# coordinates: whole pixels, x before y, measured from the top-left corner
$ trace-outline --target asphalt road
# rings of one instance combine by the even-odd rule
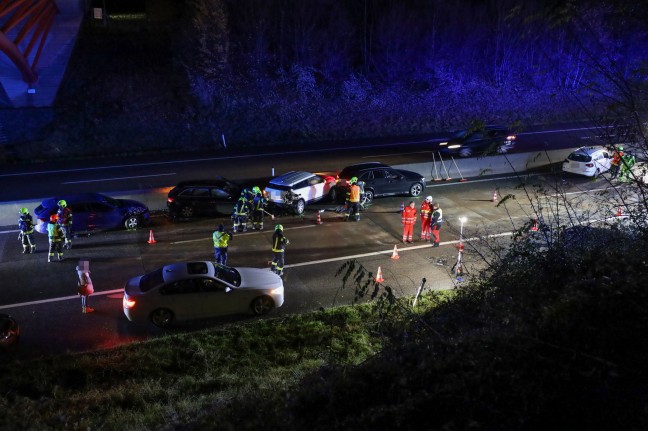
[[[354,258],[374,274],[380,266],[386,283],[399,294],[413,294],[424,277],[427,289],[446,289],[456,287],[458,282],[450,270],[456,260],[460,226],[459,217],[466,217],[464,239],[479,235],[498,241],[509,241],[511,231],[527,222],[532,213],[532,207],[522,199],[505,206],[492,202],[493,191],[497,189],[500,197],[513,194],[523,197],[514,176],[471,179],[465,182],[431,182],[417,204],[429,193],[443,206],[446,224],[442,232],[442,246],[435,249],[422,242],[401,246],[400,206],[408,197],[378,198],[358,223],[344,223],[332,204],[325,203],[308,207],[305,217],[285,216],[273,221],[266,219],[266,231],[238,234],[231,244],[229,264],[236,266],[266,267],[270,256],[270,239],[274,223],[281,222],[291,243],[287,251],[285,304],[269,317],[352,303],[355,293],[351,287],[342,288],[342,279],[334,275],[344,263]],[[172,223],[159,211],[150,225],[157,242],[148,245],[149,230],[103,232],[75,239],[73,250],[66,251],[64,262],[47,263],[47,238],[37,234],[37,253],[23,256],[14,225],[0,228],[0,313],[12,314],[21,323],[22,335],[18,348],[11,354],[28,356],[88,350],[115,346],[164,334],[195,330],[228,322],[248,320],[248,315],[179,324],[166,331],[150,325],[128,322],[122,312],[121,291],[126,280],[170,262],[212,258],[211,234],[218,222],[229,223],[228,219],[206,219]],[[294,169],[331,172],[358,161],[379,160],[393,165],[428,161],[439,138],[427,138],[340,149],[323,148],[312,151],[286,149],[282,153],[245,155],[224,151],[218,155],[165,160],[165,156],[127,161],[105,160],[83,166],[77,162],[50,166],[34,165],[4,170],[0,177],[4,211],[16,199],[37,199],[61,193],[128,190],[147,196],[147,200],[159,201],[162,209],[169,186],[183,179],[206,177],[218,174],[234,179],[257,178]],[[518,150],[582,145],[592,136],[587,129],[573,127],[568,131],[536,131],[519,137]],[[96,292],[89,300],[97,312],[87,315],[81,315],[74,268],[79,260],[89,260]],[[586,199],[594,195],[587,190],[605,186],[605,181],[573,178],[567,186]],[[469,273],[476,274],[481,263],[480,255],[469,248],[464,258]],[[539,184],[563,183],[555,178],[539,175],[528,178]],[[398,245],[400,260],[391,259],[394,245]],[[323,210],[321,226],[315,223],[318,210]]]

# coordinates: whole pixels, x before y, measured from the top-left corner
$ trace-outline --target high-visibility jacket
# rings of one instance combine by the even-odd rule
[[[59,242],[63,240],[64,235],[60,225],[59,225],[55,223],[48,223],[47,229],[48,231],[48,237],[51,243],[52,242]]]
[[[34,228],[33,220],[31,215],[29,214],[25,214],[27,215],[21,215],[18,222],[19,228],[20,229],[22,233],[29,235],[29,234],[33,234]]]
[[[231,235],[229,233],[222,231],[215,231],[213,234],[213,239],[214,247],[220,248],[224,248],[228,247],[228,242],[231,238]]]
[[[611,164],[617,166],[619,165],[624,154],[623,152],[624,151],[618,150],[614,152]]]
[[[424,201],[421,205],[420,214],[422,219],[424,220],[429,218],[431,213],[431,209],[430,204],[426,201]]]
[[[409,206],[406,206],[403,211],[402,216],[402,223],[406,225],[411,225],[415,224],[416,220],[417,213],[416,208],[413,208]]]
[[[249,211],[249,205],[246,199],[242,197],[239,199],[235,205],[234,210],[234,215],[238,215],[240,216],[244,215],[248,215]]]
[[[62,226],[65,226],[72,225],[72,217],[73,219],[72,211],[67,207],[63,208],[59,208],[57,212],[57,223]]]
[[[360,202],[360,187],[356,184],[350,185],[350,189],[348,193],[347,192],[347,197],[348,201],[352,203],[356,203]]]
[[[272,251],[275,252],[280,252],[284,251],[288,241],[281,231],[277,230],[276,230],[273,235],[272,240]]]
[[[432,219],[431,224],[433,225],[435,224],[439,224],[443,222],[442,217],[442,212],[441,208],[437,208],[433,213],[432,215]]]

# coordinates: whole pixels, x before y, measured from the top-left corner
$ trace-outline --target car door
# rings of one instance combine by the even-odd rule
[[[370,188],[374,189],[374,195],[377,196],[385,195],[389,194],[388,189],[389,189],[386,177],[386,170],[382,169],[375,169],[371,171],[373,178],[368,180],[365,185],[365,191],[367,188],[367,184],[370,184]]]
[[[403,183],[403,175],[397,171],[393,169],[385,169],[385,194],[392,195],[402,193]]]
[[[88,216],[88,208],[87,203],[83,202],[77,202],[75,203],[69,204],[69,207],[72,212],[72,226],[73,232],[78,231],[86,231],[93,230],[88,227],[89,223]]]
[[[168,283],[160,288],[160,294],[159,303],[151,306],[152,310],[159,308],[166,308],[172,311],[177,319],[188,319],[204,317],[206,312],[203,302],[204,294],[200,289],[199,285],[195,283],[193,279],[187,278]]]
[[[88,202],[86,209],[86,230],[91,231],[105,229],[110,229],[121,225],[121,215],[118,209],[106,203],[100,202]],[[74,224],[77,225],[76,214],[74,217]]]
[[[240,307],[236,304],[234,292],[230,290],[226,284],[213,278],[207,277],[202,277],[194,279],[202,294],[201,303],[202,313],[204,317],[211,317],[238,313],[241,312]]]
[[[213,187],[210,191],[212,210],[215,214],[220,214],[231,215],[236,199],[231,194],[231,193],[223,188],[217,187]]]
[[[611,166],[611,156],[609,152],[605,150],[604,150],[597,153],[597,158],[596,162],[599,167],[600,172],[605,172],[609,170]]]

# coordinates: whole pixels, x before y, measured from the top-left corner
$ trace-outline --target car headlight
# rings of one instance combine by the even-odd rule
[[[463,145],[459,144],[454,144],[447,147],[450,149],[459,148]]]
[[[447,146],[448,144],[448,142],[442,142],[438,144],[441,146]]]

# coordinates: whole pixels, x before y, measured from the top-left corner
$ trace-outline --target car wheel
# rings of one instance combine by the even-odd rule
[[[152,323],[157,326],[162,328],[170,326],[174,319],[174,315],[172,311],[164,308],[160,308],[153,311],[150,316]]]
[[[374,198],[374,194],[373,190],[365,190],[365,194],[366,202],[368,203],[372,202]]]
[[[124,223],[124,225],[127,230],[131,230],[136,229],[138,228],[140,224],[140,220],[138,216],[130,216],[128,217],[127,217]]]
[[[183,218],[189,218],[193,217],[194,213],[194,211],[192,207],[186,206],[181,208],[180,213]]]
[[[303,199],[299,199],[294,205],[294,212],[298,215],[300,215],[304,213],[305,207],[305,202]]]
[[[270,297],[266,296],[262,296],[254,299],[251,304],[251,309],[254,315],[260,316],[266,314],[271,311],[274,307],[274,301]]]
[[[471,148],[461,148],[459,152],[459,155],[462,157],[468,157],[472,156],[473,152]]]
[[[423,186],[419,183],[415,183],[410,187],[410,191],[409,192],[411,196],[415,197],[420,196],[423,190]]]
[[[597,168],[592,176],[592,178],[596,178],[600,176],[601,174],[601,172],[599,168]]]

